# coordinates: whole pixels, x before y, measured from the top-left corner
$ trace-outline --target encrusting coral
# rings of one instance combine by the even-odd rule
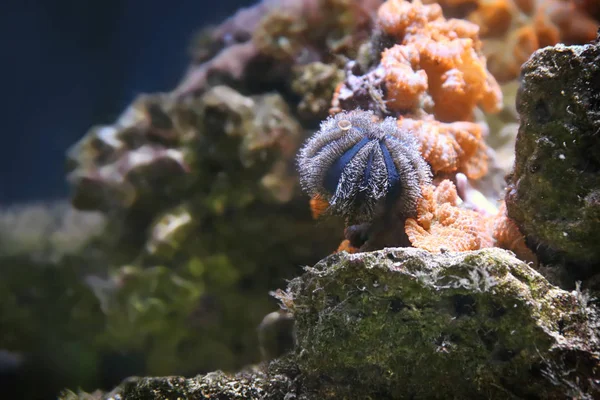
[[[525,238],[514,221],[510,219],[506,213],[506,205],[503,201],[498,212],[498,214],[494,221],[493,232],[493,236],[496,242],[495,246],[512,251],[520,260],[536,263],[536,255],[527,247]]]
[[[488,172],[488,149],[484,140],[486,128],[484,124],[471,122],[463,122],[445,123],[434,120],[417,120],[409,118],[399,118],[398,123],[399,128],[410,131],[416,138],[419,144],[420,152],[431,167],[434,174],[443,173],[452,173],[463,172],[468,178],[477,179],[482,177]]]
[[[407,218],[405,225],[405,229],[411,244],[415,247],[425,249],[431,252],[450,251],[462,251],[475,250],[493,246],[490,227],[491,219],[483,214],[475,211],[457,207],[460,201],[454,184],[448,180],[444,180],[436,187],[429,185],[422,188],[422,196],[418,205],[418,218]]]
[[[487,58],[490,71],[501,83],[517,78],[521,66],[536,49],[560,43],[571,44],[582,44],[593,40],[600,25],[600,16],[598,2],[594,0],[422,0],[426,3],[439,3],[447,15],[459,18],[466,18],[479,26],[483,44],[482,49]]]

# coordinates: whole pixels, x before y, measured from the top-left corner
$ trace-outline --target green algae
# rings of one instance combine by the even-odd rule
[[[559,45],[539,50],[523,65],[521,85],[517,99],[517,107],[520,117],[520,125],[516,145],[516,160],[506,200],[508,213],[526,236],[531,247],[545,263],[568,263],[574,275],[584,277],[595,271],[593,264],[600,262],[600,201],[600,176],[598,170],[600,163],[600,149],[598,137],[600,130],[600,91],[599,44],[595,43],[583,46],[569,46]]]
[[[541,275],[503,251],[496,249],[436,256],[414,249],[389,249],[379,252],[332,256],[306,271],[305,275],[292,281],[286,293],[280,295],[296,318],[298,347],[296,354],[301,373],[322,393],[332,398],[360,398],[366,396],[389,398],[516,398],[524,397],[560,398],[569,390],[554,388],[543,375],[552,362],[563,363],[570,351],[597,366],[598,343],[589,323],[577,318],[578,303],[573,295],[553,287]],[[571,381],[590,372],[582,367],[572,366]],[[585,390],[590,390],[590,383],[584,384]],[[593,347],[593,355],[585,354]]]

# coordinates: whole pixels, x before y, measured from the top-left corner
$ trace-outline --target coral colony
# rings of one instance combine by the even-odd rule
[[[103,214],[89,237],[66,226],[42,243],[76,244],[46,260],[40,248],[26,247],[19,219],[0,217],[0,259],[7,267],[0,270],[0,319],[12,335],[0,336],[0,347],[28,351],[30,342],[55,352],[50,359],[77,364],[57,364],[59,372],[73,370],[72,386],[101,386],[97,367],[85,369],[63,354],[75,342],[91,360],[103,360],[107,354],[138,354],[146,374],[190,377],[130,378],[102,399],[176,398],[271,399],[600,398],[600,315],[595,298],[600,298],[600,41],[595,39],[600,19],[600,0],[263,0],[199,34],[192,47],[192,65],[173,92],[139,95],[114,124],[94,127],[68,152],[68,167],[74,208]],[[269,367],[251,367],[236,375],[219,372],[191,376],[213,370],[235,371],[260,360],[260,347]],[[274,293],[282,308],[276,313],[267,293],[288,281],[288,288]],[[47,274],[66,277],[56,287]],[[47,353],[30,357],[46,361]]]
[[[299,164],[302,188],[312,197],[313,214],[320,215],[323,211],[344,216],[347,223],[346,240],[339,248],[347,251],[368,250],[394,245],[410,245],[436,252],[444,250],[472,250],[499,245],[510,248],[523,240],[517,229],[503,230],[505,225],[494,222],[494,218],[505,218],[503,214],[493,215],[468,208],[469,204],[458,196],[454,182],[459,172],[471,180],[483,177],[488,171],[488,149],[484,141],[485,124],[472,122],[477,105],[490,113],[501,109],[502,93],[493,76],[487,72],[476,25],[466,21],[445,19],[438,4],[424,5],[418,1],[389,0],[379,8],[377,24],[381,31],[369,45],[375,48],[385,42],[389,46],[373,56],[369,66],[357,67],[354,61],[347,66],[347,78],[337,87],[331,111],[334,116],[322,123],[321,128],[300,151]],[[374,104],[380,104],[372,111],[340,110]],[[405,226],[404,232],[391,228],[391,219],[399,226]],[[505,239],[509,232],[515,237],[511,240]],[[382,226],[377,220],[382,218],[387,222]],[[430,175],[434,177],[435,186],[431,186]],[[504,240],[493,240],[494,233]]]

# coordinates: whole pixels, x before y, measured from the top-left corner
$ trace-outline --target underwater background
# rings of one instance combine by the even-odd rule
[[[4,141],[0,149],[0,398],[89,400],[186,398],[257,399],[599,398],[600,389],[600,0],[300,0],[143,2],[139,1],[7,1],[0,14],[0,37],[6,53],[2,77]]]
[[[11,98],[5,100],[3,114],[6,130],[19,134],[6,135],[7,142],[1,151],[0,203],[5,205],[19,202],[63,198],[67,196],[67,186],[63,170],[65,149],[81,137],[91,125],[114,119],[136,94],[143,92],[165,91],[177,84],[189,61],[187,50],[193,34],[207,24],[215,24],[232,14],[240,7],[252,4],[252,0],[226,0],[213,3],[183,0],[175,7],[167,7],[161,1],[102,1],[81,3],[76,1],[59,0],[51,2],[35,1],[24,2],[10,1],[3,4],[0,16],[3,48],[11,61],[6,63],[2,81]]]
[[[35,0],[26,2],[14,1],[3,2],[0,14],[0,41],[6,55],[1,82],[7,94],[3,101],[4,145],[0,147],[0,207],[5,208],[26,203],[48,203],[69,198],[65,170],[65,155],[68,148],[85,134],[87,129],[95,124],[114,120],[128,103],[139,93],[168,90],[177,84],[189,61],[188,46],[194,34],[205,25],[218,23],[241,7],[253,4],[251,0],[226,0],[215,2],[181,0],[176,6],[167,6],[163,1],[99,1],[83,2],[64,0],[49,1]],[[85,383],[79,377],[91,374],[87,366],[76,363],[83,370],[82,374],[58,370],[52,360],[44,359],[44,349],[37,354],[3,355],[0,364],[0,381],[4,397],[14,393],[15,398],[54,398],[63,387]],[[128,375],[143,373],[143,365],[132,355],[106,354],[106,360],[94,368],[91,389],[94,385],[109,388]],[[0,324],[0,336],[6,337],[11,326]]]

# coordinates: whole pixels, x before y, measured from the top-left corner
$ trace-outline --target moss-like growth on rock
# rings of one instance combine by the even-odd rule
[[[508,214],[518,225],[527,238],[529,245],[544,263],[569,262],[581,279],[590,273],[585,267],[590,267],[596,271],[600,261],[600,146],[600,42],[583,46],[569,46],[559,45],[538,50],[523,66],[520,92],[517,98],[517,107],[520,117],[520,124],[516,145],[516,161],[506,199]]]
[[[327,258],[290,283],[288,290],[278,295],[286,307],[294,313],[297,326],[297,361],[308,388],[315,390],[324,398],[470,398],[502,399],[509,398],[552,398],[600,396],[597,380],[600,376],[597,316],[577,295],[556,288],[534,270],[502,250],[492,249],[470,252],[434,255],[417,249],[388,249],[371,253],[339,254]]]
[[[89,393],[81,392],[77,394],[71,391],[64,391],[60,397],[61,400],[104,400],[178,399],[195,400],[206,399],[229,400],[274,400],[297,399],[296,393],[299,387],[295,381],[297,370],[293,361],[285,359],[274,362],[267,366],[257,366],[249,368],[236,374],[228,374],[218,371],[190,378],[172,376],[168,377],[144,378],[136,377],[128,378],[112,391],[105,394],[99,392]]]

